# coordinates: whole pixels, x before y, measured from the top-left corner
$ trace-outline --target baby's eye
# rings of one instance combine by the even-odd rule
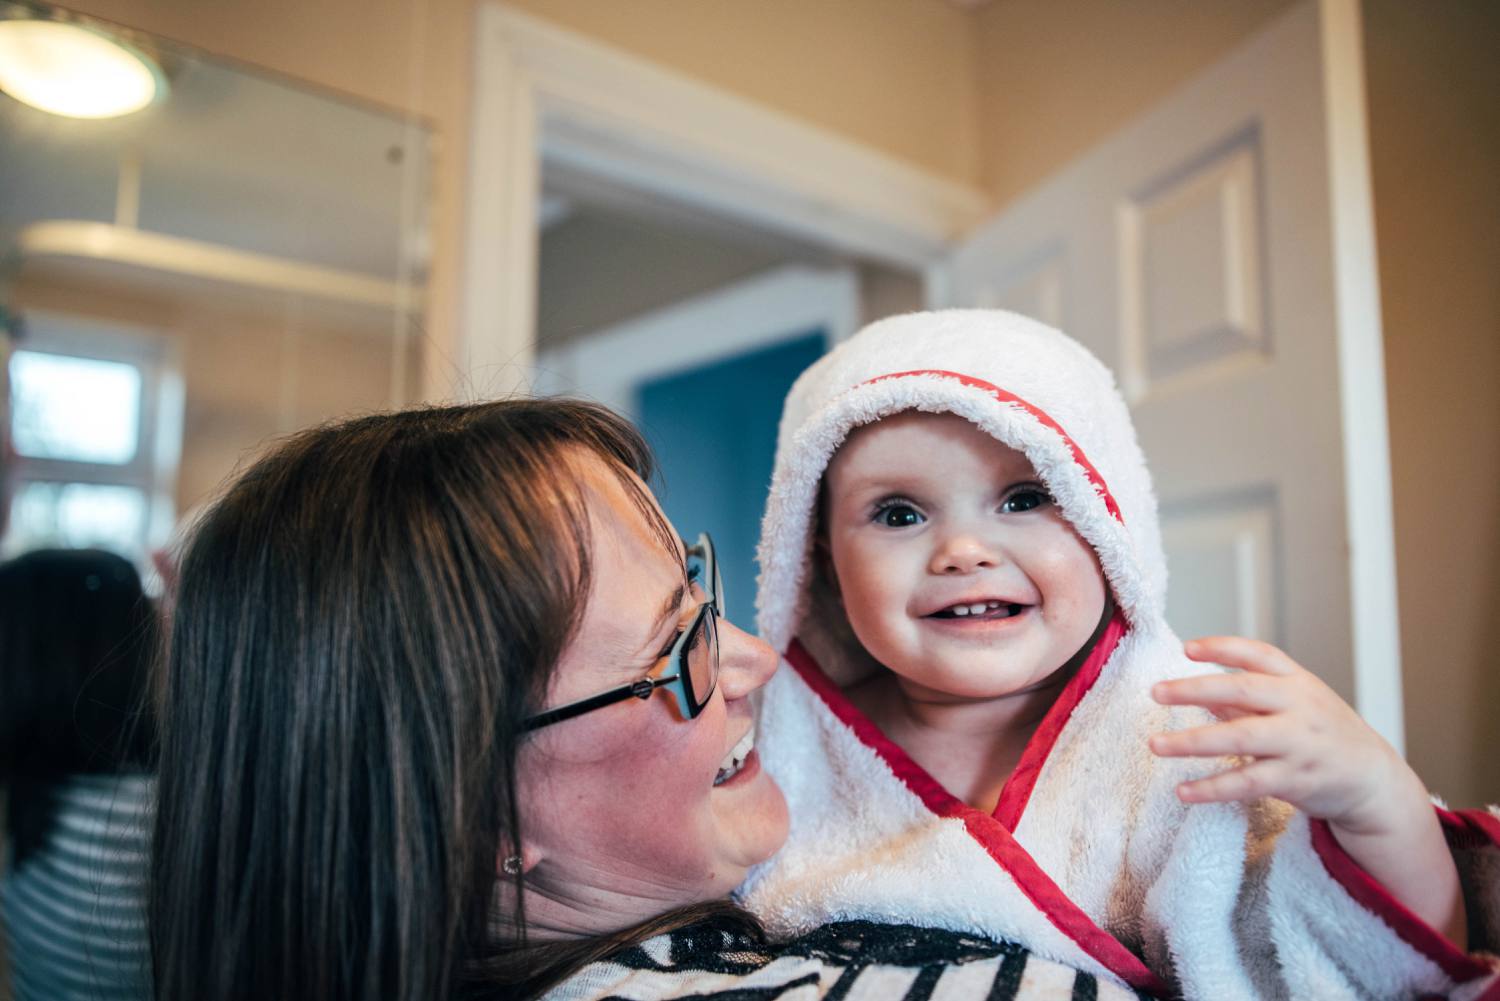
[[[1008,513],[1020,513],[1042,507],[1052,502],[1051,496],[1041,486],[1025,486],[1015,490],[1005,497],[1001,504],[1001,511]]]
[[[912,505],[898,500],[881,505],[876,511],[874,520],[878,523],[887,527],[897,528],[908,527],[919,524],[926,519]]]

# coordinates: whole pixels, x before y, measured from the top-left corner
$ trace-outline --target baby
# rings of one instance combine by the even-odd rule
[[[789,662],[766,689],[758,737],[763,762],[786,791],[793,823],[788,845],[744,884],[741,900],[779,934],[850,919],[928,924],[1020,943],[1043,955],[1152,993],[1202,998],[1476,997],[1496,980],[1494,961],[1465,951],[1500,942],[1500,820],[1491,814],[1434,812],[1422,783],[1398,755],[1325,685],[1273,646],[1225,636],[1182,644],[1164,622],[1165,565],[1151,484],[1126,408],[1108,371],[1077,343],[1031,320],[1002,312],[955,311],[895,317],[870,326],[803,373],[787,400],[761,546],[760,632]]]

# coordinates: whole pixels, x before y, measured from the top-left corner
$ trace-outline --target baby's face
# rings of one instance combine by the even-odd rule
[[[1105,586],[1095,553],[1064,520],[1026,458],[956,415],[906,412],[855,430],[836,454],[826,473],[828,541],[834,572],[846,614],[861,644],[882,664],[902,677],[907,693],[941,701],[991,699],[1020,692],[1042,682],[1078,652],[1096,628],[1104,610]]]

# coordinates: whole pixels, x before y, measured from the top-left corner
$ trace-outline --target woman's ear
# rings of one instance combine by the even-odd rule
[[[503,845],[497,859],[496,872],[503,877],[514,877],[528,875],[542,859],[543,854],[536,846],[524,843],[518,851],[508,851]]]

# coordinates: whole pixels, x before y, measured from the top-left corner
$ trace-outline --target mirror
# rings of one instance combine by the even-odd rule
[[[113,118],[62,117],[0,92],[0,318],[18,334],[10,365],[16,450],[14,508],[0,556],[46,545],[107,547],[148,566],[150,553],[167,543],[178,520],[197,509],[270,438],[341,415],[404,405],[419,393],[432,130],[422,122],[166,42],[41,6],[0,3],[0,27],[19,21],[80,28],[146,58],[158,83],[157,95],[145,108]]]

